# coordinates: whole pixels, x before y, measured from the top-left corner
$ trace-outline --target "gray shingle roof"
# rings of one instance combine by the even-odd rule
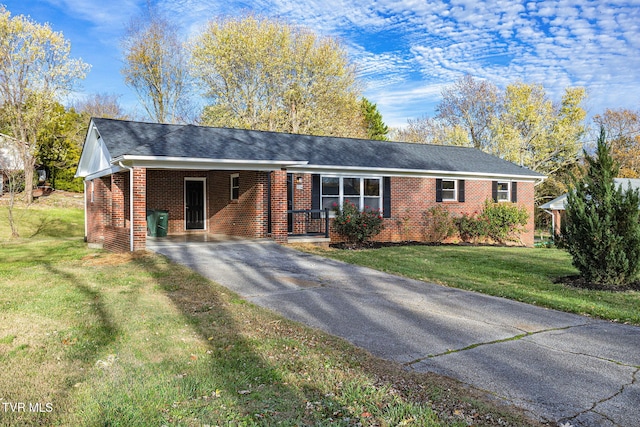
[[[472,148],[450,146],[418,144],[302,135],[226,128],[148,123],[96,118],[92,119],[113,159],[126,155],[139,156],[262,161],[307,161],[310,166],[332,166],[349,168],[396,169],[512,175],[539,178],[543,175]]]

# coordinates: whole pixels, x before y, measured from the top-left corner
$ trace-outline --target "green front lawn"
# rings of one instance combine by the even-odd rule
[[[55,192],[49,196],[38,199],[31,205],[27,207],[20,200],[16,200],[15,206],[13,210],[13,216],[17,226],[20,238],[36,238],[40,239],[53,238],[65,238],[76,237],[80,238],[84,236],[84,212],[81,208],[84,195],[76,193]],[[0,242],[9,240],[11,236],[11,230],[8,218],[8,193],[0,197]],[[15,199],[19,199],[22,195],[18,195]]]
[[[439,246],[398,246],[375,249],[355,250],[324,249],[306,246],[299,248],[327,257],[421,280],[512,299],[545,307],[616,321],[640,325],[640,291],[617,292],[585,290],[554,283],[555,278],[577,274],[577,270],[571,265],[571,257],[564,251],[556,249],[509,247],[443,245]]]
[[[30,223],[37,226],[43,219],[52,226],[30,238],[0,242],[0,425],[123,426],[175,425],[186,426],[219,425],[232,426],[346,426],[535,425],[514,408],[498,407],[480,393],[438,375],[408,373],[395,364],[377,359],[342,340],[291,321],[245,301],[224,288],[155,254],[111,254],[86,248],[82,240],[81,210],[68,209],[67,213],[29,211]]]

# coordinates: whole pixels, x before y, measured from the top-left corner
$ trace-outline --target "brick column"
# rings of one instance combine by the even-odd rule
[[[271,188],[271,238],[279,243],[285,243],[288,241],[287,222],[287,170],[272,171]]]
[[[133,173],[133,188],[129,190],[133,192],[133,217],[130,223],[133,228],[133,251],[145,250],[146,244],[147,225],[146,222],[146,168],[135,168],[129,173]]]
[[[128,173],[123,173],[122,172],[111,175],[112,183],[111,218],[111,226],[119,228],[125,227],[125,219],[126,215],[125,210],[125,193],[126,181],[128,178]]]

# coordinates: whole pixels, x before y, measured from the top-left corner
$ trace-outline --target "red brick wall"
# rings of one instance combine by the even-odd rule
[[[107,250],[115,252],[131,251],[130,178],[130,171],[124,171],[112,175],[88,181],[86,187],[87,239],[88,243],[100,243]],[[136,199],[134,203],[134,250],[144,249],[146,241],[145,188],[145,169],[134,169],[134,191]]]
[[[111,177],[103,177],[86,183],[86,218],[87,222],[86,226],[87,234],[86,238],[88,243],[97,243],[102,244],[104,241],[104,228],[111,225],[111,216],[110,212],[111,206]]]
[[[492,195],[492,180],[465,180],[465,202],[436,202],[435,178],[391,177],[391,217],[384,219],[384,230],[373,240],[380,241],[423,241],[427,230],[422,215],[429,209],[438,205],[447,209],[452,216],[471,215],[482,211],[485,200],[490,199]],[[528,246],[532,246],[534,237],[534,183],[518,182],[518,204],[526,207],[529,214],[529,221],[526,227],[526,232],[521,235],[522,243]],[[332,229],[331,237],[332,241],[340,241],[341,237]]]
[[[104,230],[104,249],[113,252],[126,252],[130,251],[130,245],[129,241],[130,237],[130,233],[128,228],[108,226]]]
[[[128,171],[100,178],[87,182],[86,212],[87,216],[87,242],[102,244],[105,249],[116,252],[129,251],[128,206]]]
[[[185,178],[205,178],[206,208],[205,215],[206,219],[205,232],[216,234],[225,234],[253,238],[267,236],[267,206],[266,193],[267,173],[254,171],[189,171],[147,170],[147,209],[161,209],[169,211],[169,234],[176,234],[188,232],[197,232],[201,230],[186,230],[184,206],[184,186]],[[238,200],[231,200],[230,183],[230,175],[238,172],[240,189]]]
[[[185,233],[184,200],[184,183],[186,177],[205,178],[206,206],[206,228],[203,232],[226,234],[251,238],[268,237],[268,209],[267,189],[269,178],[267,172],[249,171],[175,171],[134,169],[134,250],[144,249],[146,237],[146,209],[164,209],[169,211],[169,234]],[[376,240],[383,241],[424,240],[425,235],[424,212],[437,205],[445,207],[452,215],[473,214],[482,210],[485,200],[491,197],[491,180],[465,180],[465,202],[435,202],[435,178],[391,177],[391,218],[384,218],[385,228]],[[91,202],[91,183],[87,182],[87,241],[95,243],[103,243],[106,249],[117,251],[129,251],[130,245],[129,172],[125,171],[111,176],[93,180],[94,197]],[[287,200],[286,171],[271,172],[272,239],[286,242],[287,230],[286,204]],[[533,245],[534,216],[534,183],[518,182],[518,203],[525,206],[529,214],[529,224],[521,239],[525,245]],[[311,174],[294,174],[294,209],[311,209]],[[240,188],[238,200],[230,201],[230,177],[231,173],[238,173]],[[332,231],[331,236],[333,241],[339,241],[340,237]]]

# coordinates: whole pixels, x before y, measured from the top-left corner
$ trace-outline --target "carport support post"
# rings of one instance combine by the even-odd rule
[[[146,234],[147,230],[146,219],[146,168],[133,167],[130,171],[130,177],[131,181],[130,185],[131,199],[130,203],[131,209],[131,240],[132,238],[131,251],[145,250],[146,246]]]
[[[281,170],[273,171],[271,179],[271,238],[279,243],[287,243],[288,239],[287,214],[287,172],[286,168]]]

